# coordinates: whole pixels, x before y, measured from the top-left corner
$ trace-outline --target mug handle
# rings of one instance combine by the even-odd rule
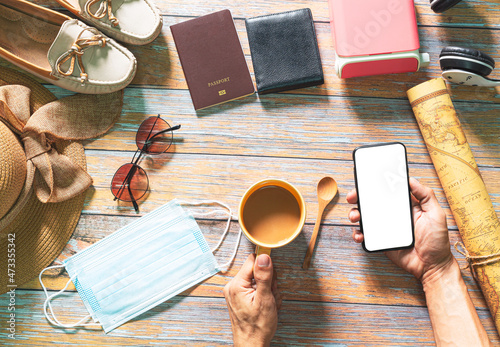
[[[256,257],[260,255],[261,254],[266,254],[270,256],[271,254],[271,248],[268,248],[256,245],[255,251]]]

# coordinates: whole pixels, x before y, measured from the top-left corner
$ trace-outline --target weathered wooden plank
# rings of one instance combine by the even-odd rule
[[[8,340],[6,329],[2,328],[0,334],[4,346],[22,345],[27,346],[50,346],[54,345],[77,346],[102,345],[113,346],[146,345],[207,345],[231,343],[231,329],[225,301],[221,298],[176,297],[105,335],[102,330],[92,328],[63,330],[50,326],[45,319],[41,308],[45,297],[41,291],[19,291],[16,296],[17,340]],[[380,345],[388,346],[399,345],[433,345],[433,336],[426,308],[371,305],[351,305],[332,303],[314,303],[290,301],[284,301],[280,314],[278,329],[274,342],[278,344],[293,345],[328,344],[336,343],[343,345],[363,346]],[[63,298],[54,302],[54,306],[62,321],[71,321],[84,316],[86,312],[76,293],[70,293]],[[482,310],[478,313],[493,343],[500,343],[494,327],[488,316],[488,311]],[[7,311],[1,310],[0,315],[2,327],[7,320]],[[5,302],[5,294],[0,301]]]
[[[149,212],[161,204],[174,198],[185,200],[202,200],[213,199],[225,202],[235,211],[243,194],[250,185],[259,180],[274,177],[288,180],[300,190],[308,206],[316,206],[316,184],[324,175],[331,175],[338,181],[340,196],[335,206],[335,213],[327,215],[327,223],[345,224],[347,213],[350,207],[345,201],[345,195],[354,187],[352,161],[260,157],[216,155],[181,154],[173,152],[154,157],[148,155],[140,165],[147,171],[151,191],[140,204],[141,214]],[[119,152],[87,150],[88,173],[94,178],[94,187],[88,191],[84,209],[85,213],[98,214],[135,215],[130,203],[114,202],[109,186],[113,175],[119,166],[130,161],[132,156],[131,152]],[[424,184],[435,189],[438,199],[449,216],[451,215],[434,169],[431,165],[411,164],[410,175],[416,177]],[[495,207],[500,205],[500,170],[493,168],[484,167],[480,170]],[[306,221],[313,223],[316,217],[310,210]],[[451,217],[449,219],[449,225],[455,225]]]
[[[257,16],[266,14],[299,9],[307,7],[311,9],[315,21],[329,21],[328,3],[324,0],[292,0],[280,1],[278,6],[275,2],[263,0],[256,0],[249,3],[244,0],[233,0],[229,2],[222,0],[214,0],[208,3],[192,0],[154,0],[163,15],[188,16],[198,16],[224,9],[230,9],[234,17],[243,18]],[[455,30],[455,26],[483,28],[500,28],[500,13],[494,9],[499,4],[493,0],[489,1],[473,0],[463,1],[443,14],[436,14],[430,9],[429,0],[415,0],[416,9],[418,14],[418,22],[423,25],[438,26],[452,26],[451,30]],[[34,0],[33,2],[56,9],[63,9],[55,0]]]
[[[319,237],[311,268],[306,271],[301,268],[302,263],[313,228],[313,224],[307,224],[303,231],[295,241],[285,247],[273,251],[272,255],[275,266],[279,274],[279,285],[286,300],[376,304],[382,305],[425,306],[425,300],[421,286],[417,280],[394,265],[382,254],[366,254],[360,246],[352,241],[351,234],[354,226],[323,225]],[[81,220],[71,240],[58,258],[59,262],[82,250],[134,220],[137,217],[99,216],[84,215]],[[222,297],[222,287],[239,271],[247,256],[255,249],[247,239],[243,238],[233,265],[227,273],[220,273],[193,289],[188,290],[181,295],[211,297]],[[216,245],[225,226],[225,222],[213,220],[199,220],[199,224],[208,242],[212,247]],[[238,223],[233,221],[230,234],[216,253],[217,260],[222,264],[230,258],[237,237]],[[68,280],[67,274],[62,270],[56,269],[44,276],[44,282],[47,287],[54,290],[63,288]],[[463,274],[475,306],[482,308],[486,307],[481,292],[467,270]],[[22,288],[34,288],[41,289],[37,277]],[[460,239],[457,230],[450,230],[451,244]],[[464,258],[453,250],[455,255],[462,264]],[[69,289],[74,290],[72,284]]]
[[[496,30],[491,31],[465,28],[453,29],[438,27],[420,27],[420,33],[422,50],[431,53],[431,66],[416,73],[375,76],[351,79],[339,79],[334,72],[335,54],[329,24],[325,23],[316,23],[316,27],[325,78],[325,84],[315,87],[291,91],[292,94],[334,95],[393,98],[406,99],[406,90],[413,86],[430,78],[439,77],[441,72],[438,62],[438,54],[445,45],[457,45],[480,49],[492,55],[495,59],[500,60],[500,52],[496,49],[500,44],[500,31]],[[187,20],[185,17],[166,17],[161,35],[150,45],[129,47],[138,59],[138,68],[136,78],[131,83],[135,86],[153,86],[171,89],[187,89],[181,66],[169,28],[170,25]],[[460,86],[449,86],[455,100],[463,100],[492,103],[500,103],[500,98],[493,88]],[[253,73],[249,47],[243,20],[236,20],[236,25],[250,69]],[[13,66],[1,58],[0,65]],[[491,77],[500,78],[500,72],[494,72]],[[213,112],[214,108],[208,109]]]
[[[197,113],[190,109],[190,99],[188,91],[169,91],[154,89],[126,89],[122,115],[117,124],[102,138],[86,143],[86,148],[110,150],[120,149],[132,151],[136,149],[135,134],[141,122],[149,116],[160,113],[171,123],[182,124],[182,128],[173,136],[177,143],[175,153],[210,153],[253,156],[289,157],[352,160],[352,149],[362,145],[381,142],[402,141],[407,147],[410,163],[431,163],[408,100],[388,100],[376,98],[325,97],[276,94],[256,99],[252,97],[235,101]],[[455,102],[456,109],[478,164],[482,166],[500,167],[500,105],[462,102]],[[67,95],[54,87],[58,96]]]

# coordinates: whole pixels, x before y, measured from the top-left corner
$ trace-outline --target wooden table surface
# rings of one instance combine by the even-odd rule
[[[164,19],[162,34],[152,43],[141,47],[129,47],[138,59],[137,77],[125,91],[122,117],[107,135],[85,144],[89,172],[95,183],[87,192],[83,213],[71,240],[57,260],[63,260],[174,198],[186,200],[216,199],[227,203],[236,211],[241,196],[252,183],[270,177],[285,179],[297,186],[306,200],[308,213],[303,233],[292,244],[273,252],[273,260],[279,273],[279,284],[284,297],[274,344],[299,345],[434,345],[434,339],[421,285],[418,281],[395,266],[382,254],[367,254],[350,238],[354,227],[347,219],[349,207],[345,200],[346,193],[354,187],[351,153],[357,146],[380,142],[401,141],[408,147],[410,174],[434,189],[440,203],[447,212],[451,243],[461,239],[405,94],[410,87],[439,75],[438,54],[445,45],[467,46],[483,50],[500,62],[500,3],[496,0],[466,0],[442,15],[432,13],[428,0],[416,0],[421,46],[431,57],[431,65],[422,72],[341,80],[334,74],[334,51],[329,22],[327,0],[269,0],[156,0]],[[326,83],[317,87],[261,96],[256,95],[197,112],[193,109],[169,26],[197,16],[227,8],[232,11],[247,61],[253,73],[244,21],[248,17],[309,7],[313,12]],[[207,345],[230,344],[232,340],[229,317],[221,289],[237,272],[254,247],[244,238],[229,273],[215,276],[107,334],[99,329],[58,329],[48,324],[41,309],[45,298],[36,279],[17,291],[17,340],[8,340],[4,328],[0,333],[0,345],[44,346],[135,345]],[[496,210],[500,212],[500,99],[492,88],[449,86],[455,106]],[[118,167],[130,160],[135,150],[135,131],[145,118],[159,113],[174,124],[181,123],[183,128],[174,134],[175,144],[167,154],[144,158],[142,165],[150,177],[150,192],[136,214],[131,204],[115,202],[109,188],[111,178]],[[340,193],[327,208],[311,268],[305,272],[301,266],[317,213],[316,184],[324,175],[332,175],[338,181]],[[462,271],[470,294],[491,340],[498,346],[500,341],[481,293],[468,271]],[[87,314],[73,286],[63,299],[55,300],[55,309],[63,321],[73,321]],[[224,221],[205,219],[199,223],[209,243],[213,246],[223,229]],[[237,236],[238,224],[234,218],[229,236],[216,256],[221,263],[228,259]],[[46,278],[52,290],[63,288],[67,273],[54,272]],[[60,98],[71,93],[51,85],[46,86]],[[36,0],[41,4],[61,11],[60,6],[53,0]],[[0,315],[3,325],[8,313],[2,308]],[[0,297],[0,305],[6,308],[6,295]],[[463,266],[463,257],[454,252]],[[498,70],[491,77],[500,78]],[[11,65],[0,59],[1,65]]]

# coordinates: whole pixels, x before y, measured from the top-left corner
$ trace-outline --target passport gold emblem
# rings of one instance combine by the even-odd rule
[[[217,93],[219,93],[219,96],[225,95],[226,94],[226,90],[221,90]]]

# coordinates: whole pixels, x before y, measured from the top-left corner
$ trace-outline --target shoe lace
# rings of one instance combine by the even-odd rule
[[[56,64],[58,72],[62,75],[69,76],[73,74],[75,68],[75,64],[78,65],[80,72],[81,83],[83,86],[88,79],[88,75],[85,71],[84,65],[83,64],[82,57],[85,52],[85,50],[93,46],[98,46],[105,47],[107,38],[100,34],[96,34],[91,37],[85,38],[81,38],[81,35],[87,30],[92,28],[87,28],[82,31],[78,36],[76,40],[68,51],[63,54],[58,60]],[[62,65],[70,59],[70,64],[69,68],[63,72]]]
[[[113,26],[117,26],[119,24],[119,20],[113,15],[112,10],[112,0],[89,0],[86,4],[85,8],[87,13],[92,17],[96,19],[101,19],[105,17],[107,11],[107,13],[108,17]],[[98,3],[100,2],[100,5],[98,9],[93,13],[91,10],[91,6]]]

